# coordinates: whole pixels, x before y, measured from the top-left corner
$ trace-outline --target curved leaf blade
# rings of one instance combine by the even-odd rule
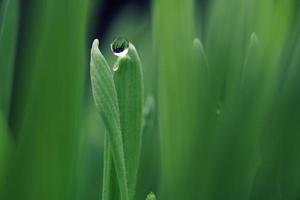
[[[124,57],[119,57],[116,64],[118,70],[114,74],[114,80],[117,92],[118,100],[120,111],[120,120],[123,139],[126,165],[127,172],[128,184],[129,198],[132,199],[134,198],[136,184],[136,180],[139,166],[139,162],[141,151],[142,136],[143,114],[143,97],[144,95],[143,80],[141,62],[138,54],[135,48],[132,44],[129,44],[129,49],[128,54]]]
[[[6,117],[9,109],[9,105],[11,93],[13,70],[14,63],[17,39],[18,22],[19,4],[18,0],[6,0],[1,3],[0,12],[0,71],[0,108],[4,113]]]
[[[104,57],[98,48],[99,41],[96,39],[93,43],[91,51],[90,73],[91,75],[92,89],[95,103],[98,110],[107,130],[108,134],[108,138],[110,143],[113,160],[120,189],[121,199],[127,200],[128,198],[127,180],[122,137],[121,133],[119,108],[118,103],[117,94],[114,83],[113,79],[113,75],[111,70]]]

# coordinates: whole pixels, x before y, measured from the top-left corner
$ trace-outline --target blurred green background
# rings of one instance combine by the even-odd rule
[[[110,50],[110,43],[116,36],[125,36],[137,47],[143,65],[145,96],[153,96],[155,100],[155,117],[143,136],[143,145],[135,199],[143,199],[152,190],[158,199],[241,200],[300,200],[300,78],[300,1],[293,0],[98,0],[0,0],[0,200],[94,200],[101,198],[104,128],[92,99],[89,74],[89,53],[93,38],[99,38],[101,50],[111,66],[116,59]]]

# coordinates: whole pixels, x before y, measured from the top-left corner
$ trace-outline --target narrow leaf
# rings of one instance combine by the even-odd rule
[[[115,66],[118,70],[114,74],[114,79],[116,87],[120,111],[120,117],[121,127],[124,145],[125,158],[126,164],[128,183],[129,198],[132,199],[134,198],[135,188],[141,150],[142,133],[143,115],[143,79],[141,66],[141,62],[137,52],[135,48],[132,44],[129,44],[129,50],[127,55],[123,57],[119,57]]]
[[[6,179],[8,166],[12,148],[10,139],[8,134],[8,130],[7,123],[4,116],[2,112],[0,112],[0,199],[6,198],[3,196],[5,192],[5,188],[4,190]]]
[[[111,200],[118,199],[119,197],[119,189],[117,180],[115,176],[116,174],[112,157],[111,150],[111,146],[108,137],[107,133],[105,136],[104,149],[104,162],[103,181],[102,200]]]
[[[126,171],[124,156],[123,144],[120,125],[120,118],[118,102],[117,95],[113,79],[113,75],[111,70],[104,57],[101,53],[98,48],[99,41],[96,39],[93,43],[91,51],[91,56],[90,69],[93,94],[95,103],[107,130],[108,136],[109,141],[111,146],[111,151],[118,180],[120,189],[121,200],[128,200],[128,195]]]
[[[18,15],[19,9],[18,0],[5,0],[1,2],[0,13],[0,108],[4,113],[6,117],[8,112],[11,93],[11,85],[12,81],[13,69],[15,57],[15,53],[17,37],[18,21]]]

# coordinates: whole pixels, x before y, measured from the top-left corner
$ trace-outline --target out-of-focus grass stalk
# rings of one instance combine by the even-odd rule
[[[198,191],[192,188],[198,188],[198,173],[194,167],[195,152],[197,144],[197,134],[199,133],[198,124],[200,105],[199,92],[201,80],[199,78],[201,71],[201,66],[195,65],[193,61],[192,45],[195,36],[194,27],[194,0],[180,1],[174,1],[170,4],[169,0],[158,0],[154,2],[154,30],[155,36],[156,54],[158,61],[159,85],[159,110],[161,138],[162,164],[162,182],[161,193],[157,195],[162,199],[197,199],[197,195]]]
[[[12,158],[13,145],[10,137],[9,134],[8,128],[7,121],[4,115],[0,112],[0,198],[3,199],[5,198],[5,193],[7,181],[10,178],[8,174],[7,174],[9,166],[10,166],[10,162],[13,157]]]
[[[162,137],[162,198],[173,199],[278,199],[285,197],[296,197],[299,184],[295,183],[284,186],[288,179],[282,174],[288,174],[283,171],[287,166],[283,161],[289,160],[282,157],[277,157],[277,152],[283,155],[294,151],[286,145],[292,142],[292,133],[298,130],[296,124],[293,120],[299,114],[295,108],[293,116],[287,117],[291,110],[287,105],[288,99],[297,99],[297,89],[293,90],[293,84],[297,85],[295,79],[283,90],[282,85],[285,80],[291,80],[286,76],[292,68],[297,72],[296,64],[298,60],[294,58],[291,65],[285,50],[297,52],[297,48],[286,48],[293,41],[297,42],[297,36],[293,35],[297,27],[293,26],[297,17],[295,6],[296,1],[258,1],[215,0],[210,3],[205,29],[205,45],[209,65],[207,71],[200,71],[203,63],[199,62],[199,68],[194,68],[190,57],[188,44],[193,32],[191,1],[168,3],[168,1],[156,1],[154,5],[154,27],[156,35],[156,45],[159,66],[160,112],[161,133]],[[290,136],[283,136],[284,129],[290,130]],[[298,165],[296,159],[291,165],[296,169]],[[252,32],[258,33],[258,40],[253,33],[249,43],[249,39]],[[281,96],[287,92],[289,98]],[[289,163],[293,161],[290,155]],[[286,140],[285,145],[281,142]]]
[[[253,198],[257,192],[256,198],[268,199],[279,198],[276,180],[276,175],[272,176],[263,169],[267,163],[274,163],[266,160],[271,159],[274,149],[270,148],[272,144],[272,139],[267,137],[277,137],[270,130],[268,118],[277,92],[277,85],[282,48],[291,29],[292,3],[288,1],[275,3],[271,1],[217,1],[213,2],[210,8],[206,43],[208,58],[210,66],[210,84],[208,92],[211,100],[207,103],[208,113],[212,113],[219,104],[221,113],[211,117],[205,126],[206,133],[210,139],[205,141],[209,144],[208,150],[209,160],[203,173],[203,177],[205,181],[201,190],[201,197],[205,199],[219,199],[225,196],[229,199],[241,199]],[[251,43],[247,54],[248,39],[252,30],[258,34],[258,46],[254,49]],[[208,159],[200,158],[198,163],[205,163]],[[263,181],[270,180],[269,184]]]
[[[7,187],[9,195],[6,199],[44,199],[55,200],[70,199],[73,192],[74,171],[77,149],[77,145],[84,81],[86,61],[85,44],[87,5],[87,1],[54,0],[33,1],[27,3],[31,5],[23,20],[26,30],[22,35],[18,49],[18,70],[13,98],[11,122],[12,129],[17,137],[17,145],[16,160],[13,167],[10,171],[10,181]]]
[[[10,165],[10,161],[12,160],[13,142],[9,133],[8,120],[10,104],[10,100],[12,88],[12,83],[16,51],[17,35],[18,31],[19,19],[19,0],[5,0],[0,2],[0,199],[5,199],[5,193],[7,181],[9,178],[7,171]]]
[[[299,170],[300,166],[300,160],[298,154],[299,150],[299,142],[300,138],[299,133],[300,126],[299,125],[300,110],[298,104],[300,100],[300,96],[299,81],[298,75],[300,72],[300,60],[299,56],[300,52],[300,42],[299,31],[300,23],[297,22],[298,32],[291,41],[295,40],[295,44],[291,44],[291,46],[295,45],[294,50],[291,56],[290,67],[289,65],[284,82],[282,90],[282,95],[279,101],[279,107],[277,104],[275,105],[276,111],[274,112],[279,112],[281,114],[274,120],[273,128],[274,132],[278,134],[280,143],[277,144],[274,149],[275,151],[275,159],[279,157],[280,163],[278,167],[280,170],[279,176],[278,178],[281,183],[280,187],[282,196],[282,199],[295,199],[299,198],[300,194],[300,181],[299,183],[300,174]],[[275,126],[277,124],[282,124],[279,128]],[[289,133],[289,137],[287,137],[286,133]]]
[[[10,100],[12,88],[12,83],[13,73],[15,61],[16,45],[17,41],[19,9],[19,0],[3,0],[0,5],[0,67],[0,111],[3,112],[4,116],[8,118],[8,112],[10,104]]]

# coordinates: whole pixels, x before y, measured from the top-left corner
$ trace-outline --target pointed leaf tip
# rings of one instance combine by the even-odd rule
[[[93,42],[91,50],[90,72],[92,89],[95,104],[105,126],[107,133],[111,149],[112,156],[116,172],[117,179],[119,183],[120,193],[122,200],[128,200],[128,193],[126,171],[125,163],[125,159],[123,147],[122,135],[120,125],[120,116],[118,103],[117,94],[113,78],[113,73],[106,60],[98,48],[99,40],[95,39]]]

